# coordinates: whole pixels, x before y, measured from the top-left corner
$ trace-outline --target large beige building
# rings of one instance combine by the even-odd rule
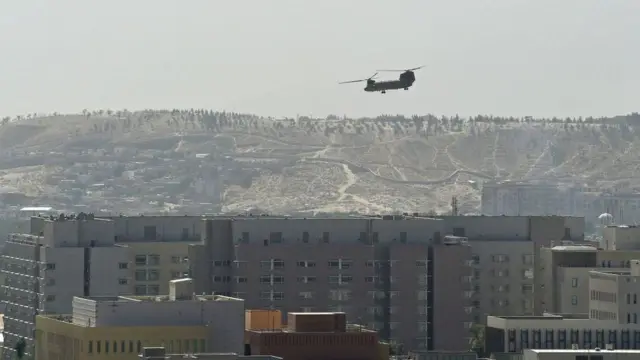
[[[468,334],[463,334],[473,321],[482,322],[487,314],[532,314],[533,262],[537,249],[557,242],[583,239],[583,222],[577,218],[555,217],[516,217],[454,216],[435,219],[404,216],[378,218],[318,219],[251,217],[206,220],[203,244],[193,246],[189,256],[197,291],[226,293],[246,299],[250,308],[275,308],[284,311],[312,311],[326,309],[346,312],[351,320],[368,324],[381,332],[383,338],[399,342],[412,349],[462,350],[468,348]],[[468,246],[447,246],[443,241],[447,235],[462,238]],[[452,328],[454,320],[464,325]]]

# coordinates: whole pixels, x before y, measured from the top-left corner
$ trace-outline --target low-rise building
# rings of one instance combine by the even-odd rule
[[[36,359],[41,360],[73,359],[74,360],[111,358],[115,355],[122,360],[137,359],[144,346],[163,346],[171,353],[244,353],[244,300],[216,295],[202,296],[194,295],[191,279],[173,280],[169,287],[171,293],[167,296],[145,297],[99,297],[95,298],[75,297],[73,301],[73,311],[71,315],[38,315],[36,321]]]
[[[352,360],[388,360],[389,349],[388,345],[379,341],[377,332],[365,329],[359,325],[347,325],[345,313],[290,313],[287,318],[287,326],[279,329],[246,330],[245,340],[248,346],[248,355],[274,355],[289,360],[298,360],[314,358],[321,359]]]

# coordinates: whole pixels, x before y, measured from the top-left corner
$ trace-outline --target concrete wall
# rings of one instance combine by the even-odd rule
[[[129,257],[130,250],[128,248],[119,246],[90,248],[90,277],[91,279],[89,296],[111,296],[116,295],[131,294],[134,285],[128,269],[122,269],[119,264],[127,264],[130,268]]]
[[[118,242],[136,242],[153,241],[157,242],[166,241],[195,241],[200,239],[200,235],[202,231],[202,217],[198,216],[140,216],[136,217],[113,217],[109,218],[114,222],[114,230],[115,234],[118,238]],[[157,234],[156,239],[145,239],[144,234],[144,230],[146,226],[154,226]]]
[[[471,256],[471,247],[463,245],[459,246],[435,245],[433,249],[433,272],[434,285],[432,291],[434,292],[432,309],[433,315],[433,333],[428,335],[433,337],[433,349],[448,351],[458,351],[466,349],[469,343],[470,328],[472,324],[471,299],[467,294],[471,294],[472,289],[470,280],[472,273],[468,262]]]
[[[43,296],[40,309],[44,314],[51,313],[70,313],[72,309],[71,303],[74,296],[79,296],[84,295],[84,249],[75,247],[58,248],[42,247],[40,250],[40,257],[42,262],[43,274],[42,292]],[[56,268],[51,269],[47,269],[47,264]]]
[[[590,293],[589,272],[596,268],[586,267],[564,267],[557,269],[556,284],[549,284],[550,287],[554,287],[553,291],[557,294],[556,299],[556,303],[558,307],[549,310],[554,312],[566,314],[589,314],[589,299]]]
[[[91,241],[96,246],[111,246],[115,243],[113,223],[109,220],[105,219],[81,220],[71,219],[62,221],[58,220],[45,220],[44,225],[44,241],[43,245],[53,247],[66,247],[91,246]]]

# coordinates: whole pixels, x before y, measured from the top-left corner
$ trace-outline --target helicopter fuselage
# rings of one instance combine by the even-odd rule
[[[379,91],[384,93],[388,90],[396,90],[403,89],[408,90],[408,88],[412,86],[415,81],[415,77],[412,72],[402,73],[398,80],[390,80],[382,81],[368,80],[365,88],[363,89],[367,92],[375,92]]]

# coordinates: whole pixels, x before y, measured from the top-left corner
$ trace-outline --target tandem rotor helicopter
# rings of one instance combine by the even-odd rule
[[[362,82],[366,81],[366,86],[363,91],[370,92],[374,92],[379,91],[383,94],[385,94],[387,90],[397,90],[401,89],[408,90],[412,86],[416,79],[414,71],[422,68],[425,66],[420,66],[415,68],[403,70],[376,70],[377,72],[369,78],[364,79],[341,82],[339,84]],[[397,80],[393,80],[377,81],[373,80],[379,72],[402,72]]]

